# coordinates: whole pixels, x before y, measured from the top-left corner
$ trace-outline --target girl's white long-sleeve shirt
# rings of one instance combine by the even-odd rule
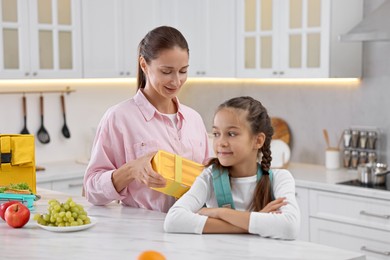
[[[282,239],[294,239],[297,237],[300,225],[300,211],[295,196],[295,182],[290,172],[283,169],[273,169],[272,191],[275,198],[285,197],[288,204],[280,208],[281,214],[250,212],[250,218],[248,232],[253,234],[257,234],[263,237],[277,238]],[[166,217],[164,224],[164,228],[166,232],[179,233],[191,233],[202,234],[206,221],[208,217],[200,215],[197,213],[205,204],[209,208],[217,208],[218,206],[213,186],[211,166],[203,171],[198,177],[188,192],[183,195],[171,208]],[[247,211],[252,200],[257,182],[257,175],[239,178],[231,178],[231,187],[232,195],[236,210]]]

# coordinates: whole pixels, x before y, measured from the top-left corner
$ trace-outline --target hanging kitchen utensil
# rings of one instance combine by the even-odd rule
[[[45,128],[44,125],[44,100],[42,94],[40,97],[40,109],[41,121],[41,125],[37,133],[37,135],[38,139],[41,143],[46,144],[50,142],[50,138],[49,134]]]
[[[65,104],[64,96],[62,93],[61,98],[61,103],[63,116],[64,122],[64,124],[62,128],[62,133],[65,138],[70,138],[70,132],[67,126],[66,121]]]
[[[326,129],[323,129],[323,133],[327,147],[328,148],[330,148],[330,144],[329,137],[328,133]]]
[[[23,108],[23,112],[24,126],[21,132],[21,134],[30,134],[27,128],[27,113],[26,102],[26,98],[23,94],[22,100]]]

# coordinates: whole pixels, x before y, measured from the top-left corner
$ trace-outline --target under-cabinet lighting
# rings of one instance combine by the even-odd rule
[[[362,79],[358,78],[269,78],[259,79],[247,78],[249,79],[243,78],[189,78],[188,81],[195,83],[237,83],[251,84],[266,85],[291,85],[295,86],[298,85],[308,85],[312,86],[315,85],[320,85],[333,86],[331,85],[339,86],[341,85],[356,86],[360,85]]]
[[[361,82],[361,78],[272,78],[262,79],[230,78],[193,78],[189,77],[187,81],[189,83],[217,84],[221,83],[226,84],[246,84],[269,85],[288,85],[295,86],[299,85],[302,86],[306,85],[315,86],[358,86]],[[136,84],[136,78],[94,78],[92,79],[26,79],[4,80],[0,80],[0,87],[13,87],[17,86],[22,87],[30,86],[49,87],[75,85],[80,86],[91,86],[89,85],[98,86],[105,86],[108,84],[122,85],[126,86]]]
[[[5,86],[16,85],[20,86],[33,85],[45,86],[72,85],[105,85],[109,83],[112,84],[127,84],[132,83],[130,84],[136,83],[136,78],[94,78],[92,79],[20,79],[4,80],[0,80],[0,86]]]

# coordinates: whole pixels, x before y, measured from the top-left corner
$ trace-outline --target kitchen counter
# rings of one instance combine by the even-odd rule
[[[328,170],[322,165],[295,163],[290,163],[287,168],[292,174],[295,180],[297,187],[302,187],[329,191],[334,192],[348,193],[348,194],[374,198],[390,200],[390,191],[362,187],[358,187],[338,184],[336,183],[357,179],[357,170],[341,168],[336,170]]]
[[[85,163],[81,163],[74,161],[59,161],[57,162],[53,162],[42,164],[45,170],[39,171],[36,172],[36,179],[38,188],[40,183],[65,180],[74,178],[78,178],[83,177],[87,166]]]
[[[161,252],[169,259],[305,259],[365,259],[364,255],[356,252],[352,252],[308,242],[298,241],[288,241],[269,239],[247,234],[239,235],[206,235],[184,234],[171,234],[163,232],[164,213],[127,207],[114,203],[104,206],[94,206],[90,204],[81,196],[72,196],[73,200],[83,205],[89,215],[98,218],[97,224],[89,229],[76,232],[56,233],[39,228],[32,218],[25,227],[18,229],[13,229],[4,222],[0,221],[0,250],[2,259],[99,259],[135,259],[144,250],[155,250]],[[38,188],[38,192],[42,197],[36,204],[31,216],[37,212],[46,213],[48,200],[54,198],[63,203],[70,195],[53,191]]]

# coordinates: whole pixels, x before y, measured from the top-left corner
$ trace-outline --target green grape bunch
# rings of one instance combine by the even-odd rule
[[[38,224],[46,226],[64,227],[75,226],[79,226],[92,223],[82,205],[75,203],[72,198],[68,198],[66,202],[60,203],[58,200],[52,199],[48,201],[48,210],[46,214],[40,214],[38,213],[34,215],[34,220],[36,220]]]

